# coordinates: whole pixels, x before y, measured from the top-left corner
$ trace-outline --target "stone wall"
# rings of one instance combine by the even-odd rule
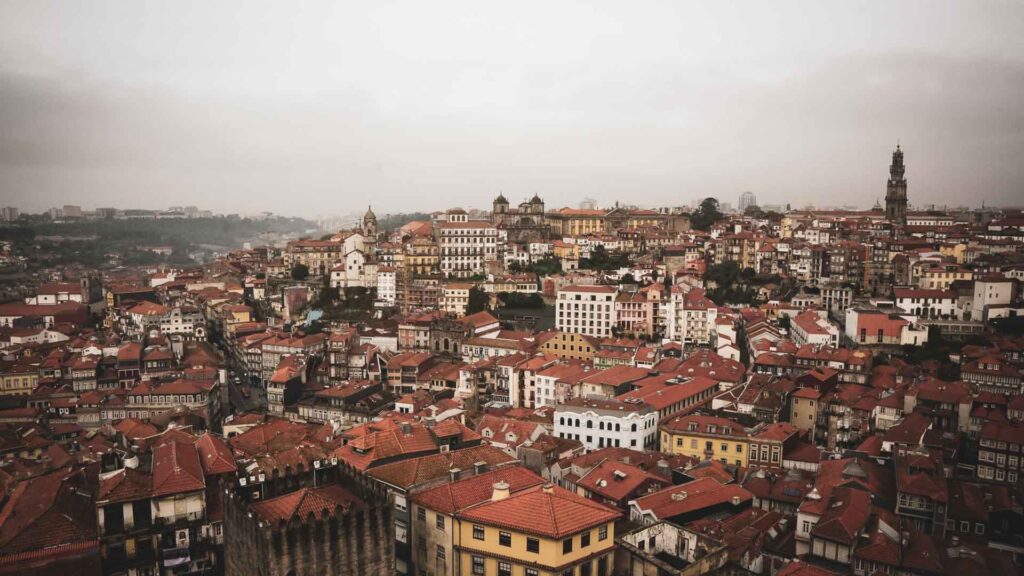
[[[313,514],[303,519],[297,518],[272,526],[250,514],[248,504],[230,489],[225,495],[225,559],[227,575],[286,576],[393,575],[394,571],[393,536],[391,532],[391,509],[384,503],[369,498],[363,510],[342,513],[340,508],[318,520]]]

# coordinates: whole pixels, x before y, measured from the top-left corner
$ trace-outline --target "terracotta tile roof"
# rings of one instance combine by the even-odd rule
[[[771,423],[753,435],[753,439],[775,441],[784,441],[800,431],[791,424],[783,422],[778,423]]]
[[[152,495],[152,479],[149,474],[132,468],[124,468],[114,472],[100,475],[99,488],[97,499],[97,503],[109,503],[133,501],[148,498]]]
[[[471,314],[459,319],[460,322],[475,329],[498,323],[498,319],[496,318],[490,313],[486,311],[483,311]]]
[[[237,472],[237,468],[234,456],[230,449],[222,438],[208,432],[196,441],[195,446],[199,454],[205,476]]]
[[[613,386],[619,386],[630,382],[634,382],[648,376],[650,372],[644,368],[639,368],[627,365],[618,365],[592,374],[583,379],[582,382],[590,384]]]
[[[294,492],[260,502],[253,503],[251,507],[253,512],[262,519],[273,524],[295,520],[304,521],[311,514],[317,518],[321,518],[333,516],[338,508],[344,513],[354,509],[359,510],[364,504],[360,499],[341,486],[336,484],[314,488],[303,488]]]
[[[429,429],[421,423],[410,423],[395,428],[371,432],[352,440],[347,444],[335,450],[333,455],[359,470],[364,471],[380,461],[405,456],[409,457],[439,450],[439,443]]]
[[[383,464],[367,472],[370,477],[401,489],[406,489],[446,477],[451,469],[470,469],[480,461],[489,467],[502,466],[518,461],[500,449],[487,445],[481,445],[448,452],[420,457],[393,463]]]
[[[584,293],[607,294],[613,294],[617,292],[616,288],[612,286],[598,285],[569,285],[561,288],[558,292],[575,292]]]
[[[741,504],[752,500],[754,495],[747,490],[735,484],[724,485],[712,478],[702,478],[684,484],[673,486],[632,501],[640,510],[652,512],[658,519],[665,520],[714,506],[719,504],[733,502],[737,497]]]
[[[606,459],[585,474],[575,484],[594,494],[615,502],[623,502],[628,498],[636,496],[640,491],[650,488],[658,489],[669,482],[665,479],[648,472],[639,467],[610,459]]]
[[[1024,423],[1016,422],[988,422],[983,427],[980,435],[982,439],[999,441],[1014,444],[1024,444]]]
[[[155,497],[202,490],[206,487],[198,452],[194,446],[171,441],[155,447],[153,451],[153,493]]]
[[[517,465],[503,467],[460,480],[425,490],[414,495],[413,501],[435,511],[449,515],[490,500],[493,493],[493,484],[500,482],[508,483],[511,494],[524,489],[544,484],[545,480],[526,468]]]
[[[552,538],[562,538],[599,525],[616,521],[622,516],[620,512],[577,495],[557,486],[537,486],[516,492],[501,500],[486,502],[463,512],[462,516],[466,520]]]
[[[844,544],[853,544],[857,538],[864,530],[870,516],[871,506],[871,494],[857,489],[841,487],[834,490],[827,510],[811,531],[812,537],[818,537]]]
[[[93,499],[86,489],[84,472],[62,469],[17,484],[0,511],[0,554],[13,554],[85,541],[95,541],[97,537],[95,507]]]
[[[674,433],[691,433],[708,434],[720,436],[729,436],[744,437],[749,436],[742,424],[725,418],[703,415],[686,415],[669,419],[662,424],[662,428]]]
[[[835,572],[822,567],[799,560],[796,560],[789,563],[778,572],[776,576],[839,576],[840,572]]]
[[[159,431],[156,427],[133,418],[128,418],[119,421],[114,426],[115,430],[122,433],[125,437],[131,440],[136,440],[157,435]]]
[[[812,400],[816,400],[821,398],[821,393],[817,390],[813,388],[799,388],[793,395],[794,398],[804,398]]]

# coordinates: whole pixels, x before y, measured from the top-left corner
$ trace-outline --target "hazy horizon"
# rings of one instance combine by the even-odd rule
[[[550,207],[575,206],[586,197],[608,206],[618,201],[647,206],[686,205],[709,195],[734,205],[742,191],[753,191],[761,204],[870,206],[883,197],[891,154],[898,140],[905,152],[911,205],[1020,205],[1024,194],[1024,34],[1024,4],[1014,2],[782,3],[616,2],[561,3],[407,2],[202,3],[58,2],[0,0],[0,203],[34,213],[65,204],[143,208],[192,205],[222,213],[270,212],[318,219],[360,213],[370,203],[378,214],[438,210],[453,206],[485,209],[499,192],[515,203],[538,193]]]

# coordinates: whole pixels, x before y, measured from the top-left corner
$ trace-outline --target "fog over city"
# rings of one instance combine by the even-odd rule
[[[587,196],[606,206],[620,200],[645,206],[689,204],[709,194],[731,202],[748,189],[763,203],[869,206],[884,196],[891,151],[902,143],[913,205],[1021,205],[1024,198],[1024,4],[959,2],[729,3],[687,2],[58,2],[0,1],[0,198],[28,212],[66,204],[150,208],[189,204],[220,212],[268,211],[310,217],[361,211],[370,202],[379,213],[487,206],[500,191],[515,203],[538,192],[550,207],[574,205]]]

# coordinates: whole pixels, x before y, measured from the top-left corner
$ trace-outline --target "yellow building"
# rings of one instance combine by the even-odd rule
[[[552,243],[554,257],[563,260],[579,260],[580,254],[579,245],[558,240]]]
[[[966,259],[965,256],[968,247],[966,243],[960,242],[954,243],[944,243],[939,246],[939,250],[943,257],[953,257],[958,264],[964,264]]]
[[[920,288],[927,289],[948,290],[951,284],[956,281],[961,280],[969,281],[973,279],[973,271],[955,266],[943,265],[941,266],[934,266],[922,273],[918,284]]]
[[[540,476],[518,465],[503,467],[417,493],[412,498],[412,527],[413,566],[406,572],[429,575],[561,576],[566,574],[597,576],[610,576],[613,566],[614,522],[621,517],[621,512],[545,482]]]
[[[28,395],[32,393],[38,385],[39,377],[39,371],[38,366],[27,364],[15,364],[6,369],[0,377],[2,381],[2,388],[0,388],[0,395]]]
[[[660,451],[673,454],[680,454],[703,460],[717,460],[723,463],[747,467],[748,461],[749,434],[741,424],[728,419],[701,415],[678,416],[663,422],[659,428],[661,437]]]
[[[508,485],[510,494],[529,488],[543,485],[545,480],[531,471],[519,465],[505,466],[419,492],[412,497],[411,523],[410,528],[411,536],[409,540],[412,550],[412,567],[406,567],[405,574],[425,574],[429,576],[455,575],[456,569],[454,543],[456,534],[459,530],[458,514],[467,509],[491,501],[494,484],[502,482]]]
[[[434,274],[438,273],[439,268],[440,256],[439,248],[437,243],[427,238],[416,238],[409,242],[405,248],[404,263],[407,272],[416,276],[421,276]]]
[[[812,388],[803,388],[794,392],[791,396],[791,405],[789,422],[799,430],[808,432],[808,439],[813,442],[815,434],[815,427],[817,420],[820,402],[821,393]]]
[[[562,236],[577,236],[603,232],[605,228],[605,210],[593,209],[583,209],[563,208],[547,215],[548,224],[555,233]]]
[[[537,351],[564,359],[572,359],[590,361],[598,350],[599,344],[597,339],[583,334],[558,331],[554,331],[538,335],[539,346]]]
[[[490,500],[456,515],[458,523],[453,547],[458,565],[458,574],[505,576],[610,576],[613,568],[615,543],[614,524],[621,516],[620,512],[551,484],[511,492],[506,482],[494,484]]]

